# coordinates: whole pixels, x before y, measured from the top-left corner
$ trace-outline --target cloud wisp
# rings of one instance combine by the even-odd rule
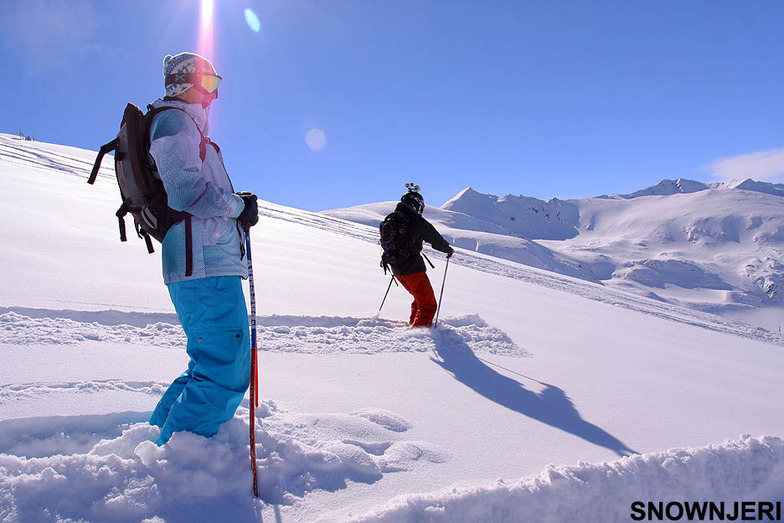
[[[775,182],[784,181],[784,148],[779,148],[754,152],[734,157],[722,158],[703,168],[708,171],[716,178],[726,180],[751,178],[758,181],[764,181]]]

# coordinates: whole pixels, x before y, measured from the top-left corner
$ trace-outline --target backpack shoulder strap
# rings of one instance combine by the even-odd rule
[[[206,159],[206,147],[208,143],[212,143],[202,132],[198,125],[191,115],[186,112],[185,110],[178,107],[168,106],[158,107],[154,107],[150,104],[148,107],[148,111],[145,117],[146,121],[145,123],[148,143],[151,143],[150,129],[155,116],[164,111],[170,109],[178,110],[186,114],[193,122],[200,136],[199,155],[202,162]],[[217,145],[213,144],[217,148]]]
[[[155,116],[168,109],[173,109],[181,111],[187,115],[193,122],[200,135],[200,158],[203,162],[206,156],[206,145],[209,140],[201,131],[193,118],[184,110],[176,107],[166,106],[156,108],[149,104],[147,114],[145,115],[146,135],[148,150],[151,139],[150,133],[152,122]],[[170,207],[169,210],[176,217],[178,221],[185,220],[185,245],[186,263],[185,276],[190,277],[193,273],[193,245],[192,222],[192,214],[182,211],[173,211]],[[152,248],[149,239],[149,235],[147,235],[148,249]]]

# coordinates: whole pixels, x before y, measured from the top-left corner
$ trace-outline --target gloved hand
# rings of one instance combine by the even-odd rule
[[[446,253],[447,257],[447,258],[451,258],[455,251],[454,250],[451,246],[449,249],[449,252]]]
[[[245,206],[243,210],[237,219],[243,228],[253,226],[258,223],[258,210],[257,197],[255,194],[245,191],[239,192],[236,194],[243,199]]]

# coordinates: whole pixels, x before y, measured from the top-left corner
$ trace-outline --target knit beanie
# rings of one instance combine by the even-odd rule
[[[179,73],[205,73],[213,75],[217,74],[215,69],[211,62],[205,58],[197,54],[193,53],[184,52],[173,56],[168,54],[163,61],[163,73],[164,79],[167,75]],[[194,84],[188,83],[172,83],[165,86],[166,90],[165,97],[174,97],[184,92]]]

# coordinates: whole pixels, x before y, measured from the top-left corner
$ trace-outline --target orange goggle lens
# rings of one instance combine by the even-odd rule
[[[217,76],[213,76],[202,76],[200,83],[201,87],[205,89],[206,91],[211,93],[217,90],[221,82],[221,77]]]

